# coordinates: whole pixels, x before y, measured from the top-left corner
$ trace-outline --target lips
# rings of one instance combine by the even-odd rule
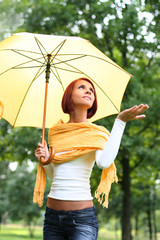
[[[87,96],[82,97],[89,100],[91,100],[91,97]]]

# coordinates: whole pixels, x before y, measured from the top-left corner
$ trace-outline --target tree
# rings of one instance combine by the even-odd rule
[[[8,170],[8,163],[4,161],[2,162],[0,162],[0,226],[2,222],[2,217],[3,217],[6,212],[7,214],[8,206],[8,200],[6,194],[7,183],[5,182],[7,182]]]
[[[41,214],[41,212],[38,206],[34,204],[33,203],[33,191],[35,180],[35,179],[34,175],[30,169],[28,164],[24,161],[22,165],[17,167],[16,171],[11,172],[7,180],[7,199],[9,199],[8,209],[9,215],[12,220],[19,220],[23,219],[26,225],[28,226],[29,232],[30,237],[33,237],[34,233],[34,228],[36,225],[37,218],[39,218]]]
[[[0,17],[1,28],[0,31],[0,40],[1,40],[9,36],[10,36],[11,33],[16,31],[18,26],[22,25],[23,23],[23,19],[21,13],[16,12],[15,6],[18,4],[16,0],[7,1],[3,0],[1,1],[0,2],[0,10],[1,8]]]

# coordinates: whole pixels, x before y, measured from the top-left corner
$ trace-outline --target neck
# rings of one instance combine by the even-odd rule
[[[87,117],[87,112],[85,111],[74,110],[74,111],[70,113],[70,117],[68,123],[75,123],[84,122],[88,122]]]

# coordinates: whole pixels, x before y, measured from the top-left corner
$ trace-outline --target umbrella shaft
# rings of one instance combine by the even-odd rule
[[[48,83],[50,83],[46,81],[45,93],[44,106],[43,120],[42,131],[42,138],[41,143],[44,144],[45,132],[45,128],[46,116],[47,102],[48,88]]]
[[[46,114],[47,104],[47,103],[48,87],[50,75],[50,66],[51,54],[46,55],[48,56],[48,59],[46,67],[46,81],[45,92],[44,107],[43,118],[42,133],[42,138],[41,142],[44,146],[45,131]]]

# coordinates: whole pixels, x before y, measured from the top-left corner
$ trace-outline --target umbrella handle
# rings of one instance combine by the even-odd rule
[[[50,149],[51,149],[51,153],[49,158],[47,159],[49,160],[45,160],[42,156],[40,159],[40,162],[44,165],[48,165],[54,158],[55,154],[55,150],[53,146],[51,146]]]

